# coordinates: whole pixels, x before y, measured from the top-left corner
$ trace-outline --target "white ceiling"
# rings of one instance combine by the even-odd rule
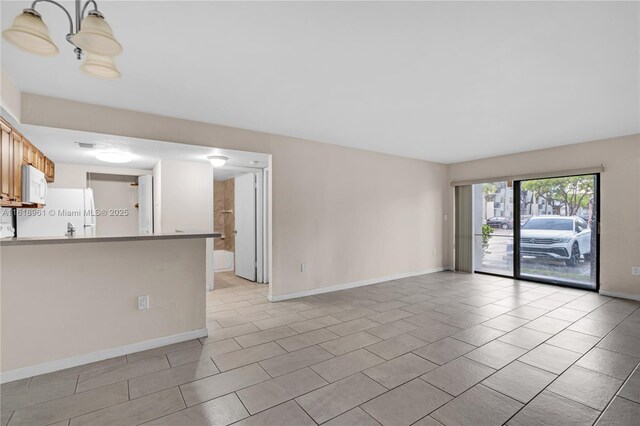
[[[2,65],[22,91],[275,133],[399,155],[448,163],[640,132],[640,97],[640,11],[638,2],[308,2],[99,1],[100,6],[126,51],[118,60],[124,78],[119,82],[102,81],[83,76],[64,37],[67,31],[66,17],[52,5],[37,5],[62,53],[54,58],[34,57],[2,42]],[[2,27],[7,28],[14,16],[31,2],[1,1]]]
[[[61,163],[144,169],[152,169],[159,160],[170,160],[208,162],[206,157],[210,155],[219,155],[228,157],[227,164],[223,167],[214,169],[214,179],[219,180],[224,180],[257,168],[263,168],[268,166],[268,155],[264,154],[183,144],[124,137],[62,129],[26,125],[22,125],[19,130],[55,163]],[[120,164],[106,163],[97,159],[95,154],[107,150],[114,150],[131,153],[134,157],[131,162]],[[79,147],[78,142],[96,145],[93,149]]]

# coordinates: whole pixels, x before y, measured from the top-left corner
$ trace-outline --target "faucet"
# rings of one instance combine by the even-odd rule
[[[68,236],[74,236],[76,229],[74,225],[70,222],[68,222],[67,227],[67,231],[65,235]]]

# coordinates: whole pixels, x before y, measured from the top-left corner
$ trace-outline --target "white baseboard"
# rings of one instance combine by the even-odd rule
[[[632,300],[636,301],[640,301],[640,294],[635,294],[620,292],[616,292],[600,289],[598,293],[607,296],[614,297]]]
[[[281,295],[268,295],[268,300],[274,302],[292,299],[325,293],[365,286],[393,280],[405,278],[448,270],[449,267],[440,267],[427,270],[399,274],[365,280],[326,287],[316,288],[298,292]]]
[[[135,343],[81,355],[12,370],[6,371],[0,373],[0,383],[4,383],[74,367],[133,353],[177,343],[194,339],[208,336],[208,332],[207,328],[203,328],[160,338]]]

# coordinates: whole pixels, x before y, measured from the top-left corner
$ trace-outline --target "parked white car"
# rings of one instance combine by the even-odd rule
[[[591,230],[583,219],[577,216],[564,216],[547,215],[532,217],[522,225],[520,235],[520,251],[522,256],[562,260],[569,266],[576,266],[582,257],[588,259],[591,253]]]

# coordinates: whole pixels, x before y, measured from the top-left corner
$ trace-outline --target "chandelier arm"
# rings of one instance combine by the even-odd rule
[[[95,11],[99,11],[98,8],[98,6],[95,0],[87,0],[84,5],[82,9],[81,16],[84,17],[87,8],[91,3],[93,6],[93,10]]]
[[[73,20],[70,14],[66,9],[66,8],[59,3],[53,0],[34,0],[31,6],[31,9],[35,10],[35,5],[36,7],[37,3],[44,2],[53,4],[57,6],[64,11],[64,12],[68,18],[70,27],[69,35],[73,35],[74,33],[73,24]]]

